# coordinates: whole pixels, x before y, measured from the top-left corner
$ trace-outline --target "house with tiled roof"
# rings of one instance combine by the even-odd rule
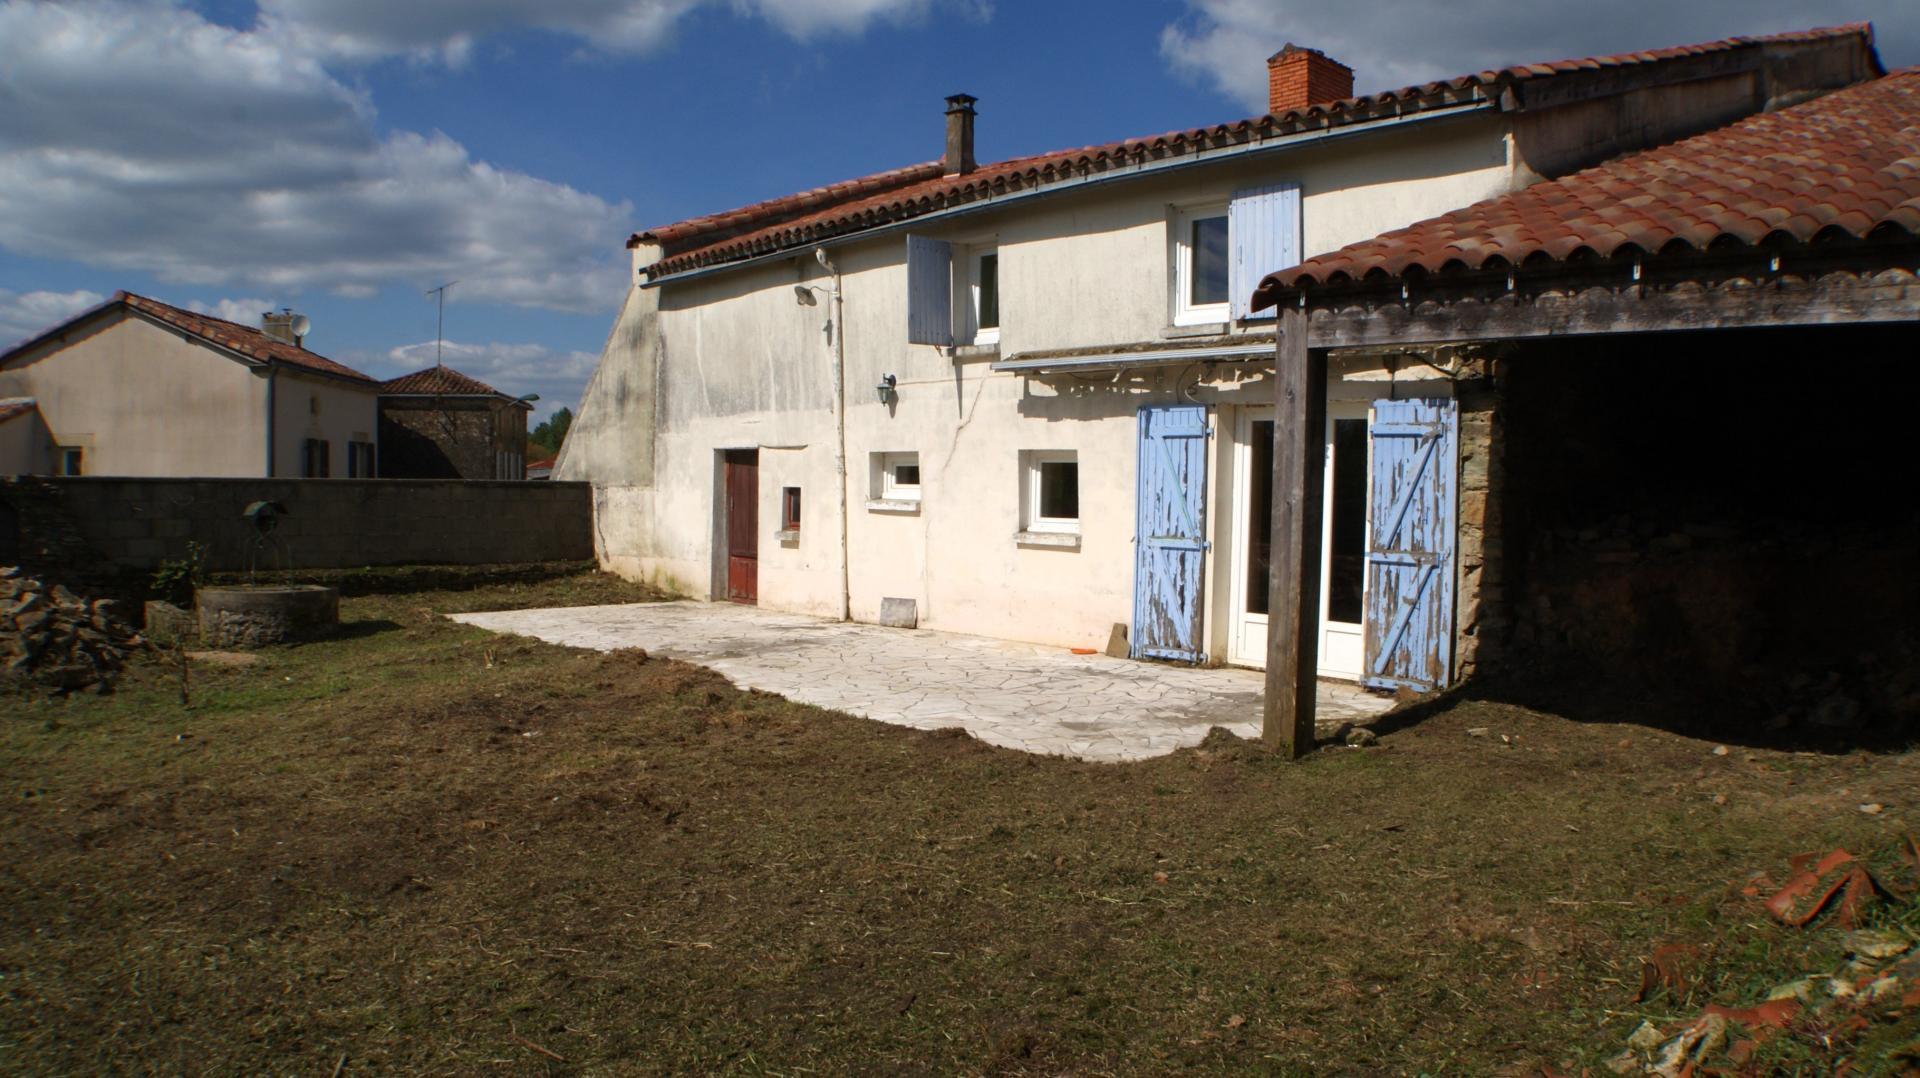
[[[414,478],[514,480],[526,479],[527,418],[536,397],[515,397],[449,367],[438,365],[384,381],[380,386],[380,475],[385,478]]]
[[[1406,88],[1355,96],[1352,71],[1324,53],[1288,44],[1268,60],[1269,112],[1257,118],[992,162],[975,161],[976,99],[948,99],[941,158],[636,233],[629,240],[634,278],[554,473],[596,484],[598,554],[607,568],[697,597],[876,622],[883,606],[926,627],[1062,646],[1098,647],[1123,634],[1133,656],[1260,667],[1268,662],[1276,433],[1275,309],[1250,302],[1263,277],[1390,231],[1879,76],[1870,26],[1856,25],[1491,70]],[[1353,352],[1318,402],[1328,498],[1316,517],[1314,673],[1387,687],[1435,688],[1474,667],[1479,639],[1459,617],[1459,587],[1412,592],[1371,560],[1369,537],[1397,508],[1370,500],[1392,458],[1375,450],[1380,437],[1431,420],[1451,429],[1481,422],[1447,364],[1410,363],[1390,344]],[[1421,626],[1415,648],[1383,645],[1402,621]],[[1440,401],[1416,423],[1394,409],[1408,399]],[[1444,457],[1468,480],[1478,473],[1454,440]],[[1431,626],[1400,608],[1447,609]]]
[[[1280,314],[1276,369],[1283,372],[1275,487],[1301,489],[1300,505],[1341,495],[1304,464],[1326,450],[1323,436],[1283,402],[1333,397],[1384,351],[1402,372],[1441,372],[1452,390],[1445,400],[1410,386],[1372,408],[1373,479],[1366,588],[1370,660],[1392,664],[1446,653],[1429,645],[1456,633],[1473,641],[1478,660],[1585,693],[1595,686],[1664,703],[1723,736],[1831,737],[1910,745],[1920,725],[1920,507],[1907,491],[1920,351],[1920,68],[1910,68],[1371,236],[1264,276],[1250,305]],[[1282,505],[1273,534],[1279,572],[1300,563],[1314,519]],[[1316,580],[1298,573],[1276,624],[1315,625]],[[1284,677],[1267,698],[1289,699]]]
[[[32,398],[40,435],[23,441],[7,438],[0,474],[41,474],[204,477],[373,477],[377,455],[377,381],[306,347],[307,319],[288,311],[264,312],[259,325],[245,325],[124,291],[0,354],[0,396]]]

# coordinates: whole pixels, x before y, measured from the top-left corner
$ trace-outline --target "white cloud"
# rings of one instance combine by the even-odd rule
[[[19,253],[155,274],[164,280],[206,286],[243,283],[286,293],[311,287],[362,296],[389,282],[418,287],[458,277],[465,297],[599,314],[611,310],[626,287],[620,243],[632,226],[631,206],[477,160],[444,133],[375,132],[373,104],[282,35],[221,27],[188,10],[157,0],[111,0],[67,6],[26,0],[0,1],[0,246]]]
[[[556,351],[540,344],[496,342],[474,344],[447,340],[440,348],[445,365],[484,382],[505,393],[516,396],[537,392],[542,399],[535,405],[535,415],[542,418],[563,405],[577,412],[580,398],[599,358],[597,354],[581,351]],[[392,348],[383,354],[356,353],[334,357],[375,377],[389,378],[435,365],[437,343],[431,340]]]
[[[68,292],[34,291],[18,293],[0,288],[0,350],[36,336],[89,308],[104,302],[106,297],[100,293],[84,290]]]
[[[832,33],[859,33],[877,21],[900,23],[924,17],[935,5],[953,7],[978,15],[991,13],[984,0],[539,0],[290,0],[260,0],[260,27],[269,34],[292,38],[335,59],[365,61],[397,55],[458,65],[468,61],[478,40],[517,29],[543,30],[576,38],[591,48],[616,53],[642,53],[663,45],[679,21],[699,8],[725,6],[742,17],[763,18],[801,41]]]
[[[264,313],[275,310],[277,305],[273,301],[259,298],[224,298],[210,303],[198,300],[187,303],[187,309],[243,325],[258,326]]]
[[[1920,62],[1920,4],[1887,4],[1878,0],[1827,0],[1815,9],[1800,0],[1619,0],[1608,4],[1552,3],[1511,4],[1503,0],[1457,0],[1449,4],[1402,2],[1369,8],[1368,17],[1356,18],[1351,8],[1304,0],[1187,0],[1187,14],[1163,29],[1160,44],[1163,59],[1183,78],[1219,91],[1253,115],[1267,109],[1265,59],[1288,42],[1319,49],[1354,68],[1357,92],[1379,91],[1504,66],[1868,20],[1874,20],[1881,54],[1890,67]]]

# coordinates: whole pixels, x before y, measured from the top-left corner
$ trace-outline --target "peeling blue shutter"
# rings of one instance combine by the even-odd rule
[[[1377,687],[1407,687],[1425,692],[1444,687],[1450,682],[1455,573],[1457,462],[1457,403],[1451,399],[1376,401],[1371,426],[1372,473],[1369,505],[1366,601],[1366,684]]]
[[[1283,183],[1235,191],[1229,209],[1229,235],[1232,252],[1229,264],[1229,295],[1232,318],[1249,318],[1250,299],[1262,278],[1267,274],[1296,265],[1301,261],[1301,189],[1298,183]],[[1260,317],[1274,317],[1270,311]]]
[[[1207,543],[1204,537],[1208,426],[1205,406],[1145,406],[1139,409],[1139,435],[1135,597],[1131,647],[1134,656],[1203,662],[1201,594]]]
[[[917,344],[952,345],[952,252],[950,243],[910,234],[907,239],[908,301],[908,342]]]

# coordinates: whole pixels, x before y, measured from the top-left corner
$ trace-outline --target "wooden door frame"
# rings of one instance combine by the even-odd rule
[[[718,601],[736,602],[745,605],[757,605],[758,577],[757,564],[760,544],[757,523],[760,492],[758,479],[759,463],[758,446],[716,450],[716,493],[715,504],[716,538],[714,560],[714,598]],[[733,468],[749,463],[754,471],[755,526],[748,529],[755,562],[753,594],[752,598],[735,598],[731,577],[731,562],[733,553],[732,515],[730,511]],[[744,456],[747,461],[737,461]]]

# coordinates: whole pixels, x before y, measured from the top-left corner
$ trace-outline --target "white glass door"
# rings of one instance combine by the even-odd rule
[[[1364,627],[1369,466],[1369,406],[1363,402],[1330,402],[1328,408],[1328,451],[1326,463],[1322,545],[1321,609],[1318,671],[1321,676],[1357,680],[1363,672],[1365,639]]]
[[[1365,557],[1368,467],[1368,406],[1364,403],[1330,402],[1328,414],[1325,511],[1323,516],[1319,676],[1357,680],[1363,670]],[[1272,500],[1273,409],[1241,408],[1236,426],[1234,454],[1233,570],[1227,661],[1235,665],[1264,668],[1266,660]]]

